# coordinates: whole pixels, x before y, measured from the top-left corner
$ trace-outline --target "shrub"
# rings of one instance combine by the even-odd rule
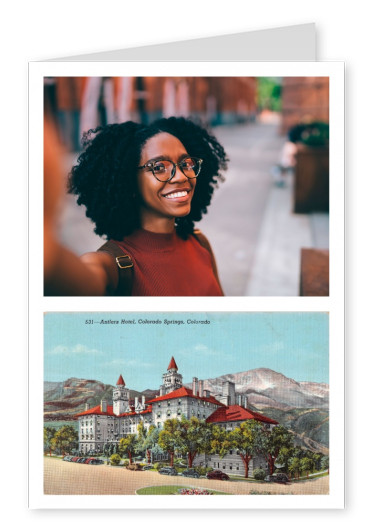
[[[114,454],[110,456],[110,461],[112,466],[118,466],[121,460],[121,458],[119,454]]]
[[[266,476],[265,470],[258,468],[254,470],[253,474],[253,478],[257,480],[264,480]]]
[[[154,464],[154,468],[158,471],[162,468],[170,465],[169,464],[169,463],[158,462]]]
[[[206,467],[198,466],[194,469],[201,475],[199,476],[204,476],[209,472],[213,471],[213,468],[211,467]]]

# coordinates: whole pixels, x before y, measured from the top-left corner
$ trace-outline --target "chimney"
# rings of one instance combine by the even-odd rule
[[[89,406],[89,402],[86,402],[85,405],[85,411],[88,411],[90,407]]]
[[[247,396],[245,395],[243,395],[243,407],[247,409],[248,404],[247,403]]]
[[[242,406],[242,395],[239,394],[238,397],[238,405],[241,406]]]
[[[198,394],[201,398],[203,395],[203,380],[199,380],[199,389]]]
[[[141,398],[142,408],[145,409],[145,397],[143,394]]]
[[[197,377],[194,377],[192,383],[192,392],[195,397],[197,395],[198,379]]]
[[[107,402],[104,398],[102,401],[101,399],[101,412],[102,412],[106,413],[107,411]]]
[[[209,398],[210,396],[210,391],[208,390],[204,390],[204,397]]]
[[[139,399],[136,395],[134,403],[135,409],[139,408],[138,407]]]
[[[163,396],[165,394],[164,391],[164,387],[162,384],[160,387],[160,392],[159,396]]]

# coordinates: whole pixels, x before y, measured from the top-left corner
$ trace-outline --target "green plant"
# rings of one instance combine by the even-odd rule
[[[309,146],[324,146],[328,144],[329,140],[329,124],[322,122],[314,122],[307,125],[305,129],[301,135],[301,142]]]
[[[160,469],[164,467],[169,466],[169,463],[163,462],[158,462],[154,464],[154,466],[155,470],[159,471]]]
[[[118,466],[121,461],[121,458],[119,454],[112,454],[110,457],[110,461],[112,466]]]
[[[264,480],[266,476],[266,474],[264,470],[259,468],[255,469],[254,468],[253,474],[253,478],[257,480]]]
[[[204,476],[209,472],[213,471],[213,468],[211,467],[205,467],[197,466],[199,467],[195,467],[195,470],[201,475],[199,476]]]

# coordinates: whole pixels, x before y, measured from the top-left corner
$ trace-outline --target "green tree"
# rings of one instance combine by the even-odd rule
[[[313,453],[312,455],[312,459],[314,464],[314,468],[316,471],[320,470],[320,466],[321,460],[323,456],[322,454],[318,453]]]
[[[259,77],[257,80],[257,101],[259,109],[268,109],[274,111],[280,111],[282,103],[281,100],[282,92],[282,88],[280,79],[276,78],[264,77]]]
[[[285,427],[278,425],[271,430],[263,429],[262,437],[260,438],[261,442],[258,453],[260,453],[266,458],[270,474],[273,474],[275,469],[275,463],[283,447],[284,448],[293,448],[293,436]]]
[[[137,428],[137,439],[135,447],[135,452],[138,454],[144,454],[146,449],[145,448],[145,442],[147,434],[147,430],[144,425],[143,421],[142,420],[138,423]]]
[[[127,437],[120,439],[118,447],[119,451],[122,454],[123,458],[125,453],[128,457],[130,466],[132,463],[132,455],[134,452],[137,445],[137,436],[134,434],[129,434]]]
[[[322,456],[320,463],[320,468],[321,470],[325,470],[327,469],[329,473],[329,456]]]
[[[147,434],[144,441],[144,447],[148,463],[150,464],[151,460],[152,453],[156,452],[161,453],[162,449],[159,447],[158,442],[160,430],[153,425],[150,425],[149,430],[148,428]]]
[[[174,466],[174,459],[175,451],[180,445],[180,436],[179,423],[178,419],[167,419],[164,424],[163,428],[159,434],[158,443],[161,448],[169,454],[170,458],[170,466]]]
[[[309,476],[309,472],[313,470],[314,464],[313,460],[308,457],[303,457],[300,461],[300,469],[302,472],[306,472],[307,479]]]
[[[52,440],[55,436],[56,432],[56,429],[52,427],[44,427],[44,451],[49,452],[49,453],[51,457],[52,445]]]
[[[291,477],[295,477],[295,478],[299,477],[300,467],[300,461],[299,457],[291,457],[288,463],[288,471]]]
[[[179,435],[177,439],[177,444],[176,449],[182,454],[188,458],[188,467],[192,469],[193,462],[196,455],[199,454],[209,453],[211,448],[211,432],[210,425],[203,421],[198,420],[195,416],[188,420],[183,417],[178,423],[178,427]]]
[[[276,464],[280,465],[283,469],[284,471],[288,471],[288,467],[290,459],[294,456],[294,448],[292,447],[286,447],[286,446],[281,448],[277,459],[276,460]]]
[[[227,437],[227,432],[224,428],[219,425],[213,424],[211,430],[210,453],[219,455],[221,458],[231,449],[231,445]]]
[[[67,453],[70,453],[73,448],[76,447],[78,438],[78,433],[72,426],[64,425],[58,430],[56,432],[54,436],[51,440],[51,442],[53,449],[56,449],[64,455]]]
[[[245,471],[244,477],[248,479],[249,469],[249,463],[260,446],[262,434],[262,427],[260,422],[252,419],[244,422],[238,427],[229,432],[226,438],[230,446],[230,448],[237,449],[244,465]]]

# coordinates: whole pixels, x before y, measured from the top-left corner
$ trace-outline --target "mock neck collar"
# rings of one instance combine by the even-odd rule
[[[177,238],[176,230],[170,233],[158,233],[149,231],[141,228],[142,229],[138,229],[124,239],[132,242],[136,247],[150,251],[166,251],[172,249],[174,246],[178,237]]]

